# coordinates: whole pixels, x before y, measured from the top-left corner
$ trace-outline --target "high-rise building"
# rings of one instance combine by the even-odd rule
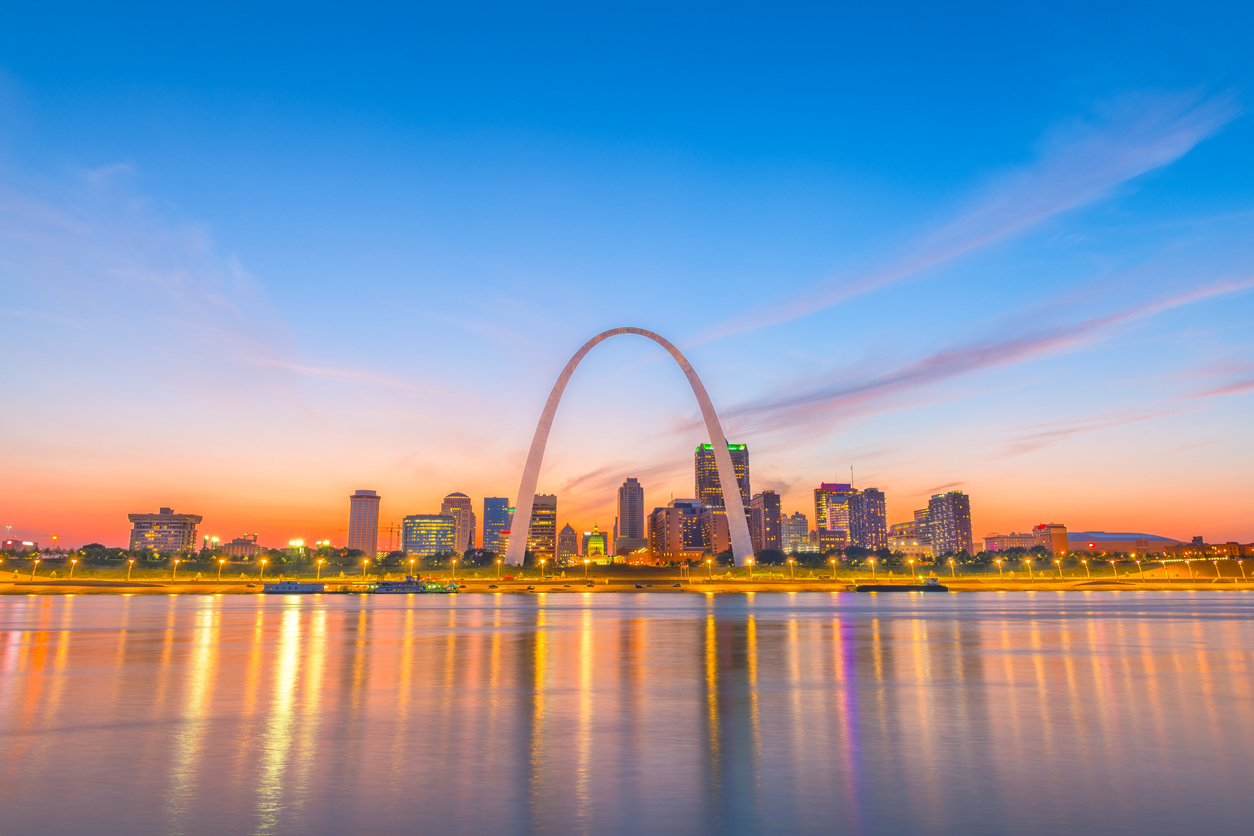
[[[809,547],[809,529],[807,516],[799,512],[796,512],[781,519],[781,538],[784,551],[790,553],[803,547]]]
[[[632,551],[646,546],[648,541],[645,535],[645,509],[643,488],[635,477],[628,477],[618,490],[616,531],[613,547],[608,553],[612,554],[621,549]]]
[[[780,497],[775,491],[766,490],[761,493],[754,495],[750,503],[750,531],[755,551],[770,550],[781,551],[783,546],[781,532],[781,510]]]
[[[914,536],[921,541],[930,545],[932,542],[932,538],[929,513],[929,509],[920,509],[914,511]]]
[[[694,454],[695,484],[698,502],[705,507],[721,511],[726,507],[719,478],[712,444],[700,444]],[[750,499],[750,476],[749,457],[747,446],[743,444],[728,444],[743,506],[748,510]]]
[[[527,548],[539,559],[553,560],[556,556],[557,520],[557,495],[536,494],[533,505],[531,521],[527,544]]]
[[[603,559],[607,556],[613,556],[611,539],[608,532],[600,531],[595,523],[593,529],[582,534],[582,554],[585,558],[595,560],[599,558]]]
[[[894,553],[901,553],[907,558],[912,558],[918,560],[930,559],[933,555],[930,540],[924,540],[919,536],[920,524],[910,520],[906,523],[892,524],[888,536],[888,548]]]
[[[573,561],[579,554],[579,542],[577,532],[568,524],[561,529],[557,539],[556,558],[560,561]]]
[[[1054,523],[1036,525],[1033,529],[1034,545],[1042,546],[1049,550],[1058,558],[1069,554],[1068,541],[1068,532],[1065,525]]]
[[[453,516],[441,514],[410,515],[403,518],[402,528],[403,538],[403,549],[410,557],[420,557],[429,555],[456,551],[456,522]]]
[[[350,515],[347,544],[347,548],[359,550],[372,559],[376,556],[379,522],[379,511],[381,498],[374,490],[357,490],[350,498]]]
[[[821,483],[814,493],[816,520],[816,528],[820,530],[837,531],[844,531],[848,534],[850,530],[849,501],[856,493],[851,484],[843,483]]]
[[[133,551],[146,548],[157,552],[170,551],[190,551],[195,548],[197,538],[196,527],[203,519],[201,515],[187,514],[175,514],[169,507],[161,507],[158,514],[128,514],[128,519],[133,525],[128,548]]]
[[[501,533],[510,529],[513,511],[509,506],[509,498],[493,497],[486,497],[483,502],[483,549],[502,555],[504,550],[499,543],[499,537]]]
[[[442,503],[440,513],[454,517],[456,530],[454,551],[464,552],[473,548],[476,526],[472,500],[466,495],[462,493],[451,493],[445,497]]]
[[[973,547],[969,496],[960,491],[951,491],[931,496],[929,503],[927,524],[930,531],[933,550],[936,557],[962,552],[972,553]]]
[[[665,507],[654,509],[649,518],[648,533],[649,546],[654,560],[671,561],[698,559],[709,547],[703,516],[714,517],[711,509],[704,508],[696,499],[674,499]],[[725,514],[722,521],[726,525]]]
[[[857,491],[849,498],[849,538],[852,545],[875,550],[884,548],[887,542],[886,501],[884,493],[874,487]]]

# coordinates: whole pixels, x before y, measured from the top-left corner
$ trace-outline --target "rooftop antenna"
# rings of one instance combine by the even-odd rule
[[[853,467],[851,464],[850,469],[851,479],[850,486],[852,489],[854,482]]]

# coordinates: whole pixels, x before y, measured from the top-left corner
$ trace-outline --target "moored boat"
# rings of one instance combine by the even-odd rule
[[[437,581],[424,581],[407,575],[405,581],[381,581],[368,591],[372,594],[439,594],[454,593],[458,591],[456,584],[451,582],[447,584]]]
[[[325,592],[325,584],[318,582],[304,582],[293,580],[282,580],[263,584],[263,593],[268,594],[318,594]]]

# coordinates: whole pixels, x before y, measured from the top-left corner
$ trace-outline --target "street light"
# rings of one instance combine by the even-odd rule
[[[453,558],[451,562],[452,572],[450,580],[455,580],[456,570],[457,558]]]
[[[317,571],[316,580],[320,580],[320,576],[322,565],[325,560],[320,558],[317,562]]]
[[[501,558],[496,558],[497,572],[497,580],[499,581],[501,578],[501,567],[503,562]]]
[[[1081,559],[1084,565],[1086,570],[1086,576],[1091,580],[1091,570],[1087,559]]]
[[[1034,575],[1031,560],[1025,557],[1024,562],[1028,569],[1030,577],[1030,580],[1034,581]]]
[[[1192,571],[1191,564],[1191,559],[1185,559],[1186,567],[1188,570],[1191,583],[1194,579],[1194,575]]]
[[[795,574],[794,561],[792,558],[788,558],[787,562],[788,562],[790,569],[790,580],[795,580]]]
[[[129,581],[131,578],[131,573],[135,560],[132,558],[128,560],[128,567],[127,580]]]
[[[1005,578],[1004,577],[1003,559],[998,558],[994,560],[998,567],[999,571],[999,577]]]
[[[370,558],[363,558],[362,567],[363,565],[362,572],[362,578],[364,582],[366,575],[366,568]]]
[[[176,558],[174,560],[172,574],[172,582],[176,582],[177,569],[180,559]]]
[[[832,580],[835,581],[836,579],[836,564],[837,562],[835,558],[828,559],[832,566]]]
[[[1212,562],[1216,571],[1216,577],[1217,581],[1220,577],[1220,574],[1218,566],[1218,562],[1216,559],[1212,559]],[[71,569],[71,578],[72,574],[73,569]]]
[[[1112,568],[1112,572],[1116,580],[1118,579],[1117,568],[1116,560],[1113,554],[1109,560]]]
[[[951,569],[951,578],[956,579],[956,575],[955,562],[954,558],[949,558],[948,562]]]
[[[260,562],[259,582],[264,578],[264,571],[267,559],[263,558]]]
[[[1059,559],[1055,559],[1054,561],[1057,567],[1058,576],[1061,581],[1063,577],[1061,568],[1061,564]]]
[[[712,567],[713,559],[706,559],[708,578],[712,581]]]
[[[873,582],[876,578],[876,571],[875,558],[869,558],[869,562],[871,567],[873,578]]]
[[[416,561],[416,558],[411,558],[409,562],[410,564],[411,570],[409,574],[412,576],[414,575],[414,569]]]
[[[31,576],[31,580],[34,580],[37,567],[41,560],[40,558],[35,558],[33,563]]]
[[[1144,572],[1142,564],[1142,560],[1136,559],[1135,561],[1138,567],[1138,572],[1141,580],[1144,581]]]
[[[748,566],[748,572],[749,580],[752,580],[753,576],[752,574],[753,568],[753,559],[754,558],[750,557],[745,560]]]
[[[1239,556],[1236,561],[1240,570],[1242,574],[1243,582],[1246,580],[1246,575],[1242,561]]]
[[[71,559],[71,569],[68,578],[72,580],[75,567],[76,567],[77,559]]]
[[[910,559],[909,561],[912,579],[912,580],[916,580],[917,578],[914,567],[915,561],[914,559]]]
[[[588,576],[590,560],[586,558],[583,562],[585,566],[585,582],[589,581],[588,580]]]
[[[545,577],[545,564],[548,560],[545,558],[541,558],[539,562],[540,562],[540,580],[543,580]]]

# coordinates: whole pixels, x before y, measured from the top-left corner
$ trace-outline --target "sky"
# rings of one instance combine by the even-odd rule
[[[750,446],[753,491],[781,491],[784,511],[813,514],[812,488],[826,480],[885,490],[890,522],[904,521],[942,489],[970,493],[976,537],[1057,521],[1074,530],[1134,531],[1217,542],[1254,540],[1254,133],[1250,4],[1042,3],[938,7],[921,4],[441,4],[437,5],[79,4],[6,4],[0,39],[0,525],[17,537],[126,545],[129,514],[165,507],[205,516],[200,533],[226,539],[255,531],[263,543],[346,538],[349,493],[377,489],[384,524],[437,509],[445,493],[514,497],[537,418],[559,371],[586,339],[612,326],[646,327],[679,345],[704,380],[730,441]],[[707,439],[683,374],[656,345],[624,335],[593,350],[568,386],[550,440],[539,490],[559,494],[559,525],[612,527],[615,490],[628,475],[641,479],[649,508],[693,493],[692,450]]]

